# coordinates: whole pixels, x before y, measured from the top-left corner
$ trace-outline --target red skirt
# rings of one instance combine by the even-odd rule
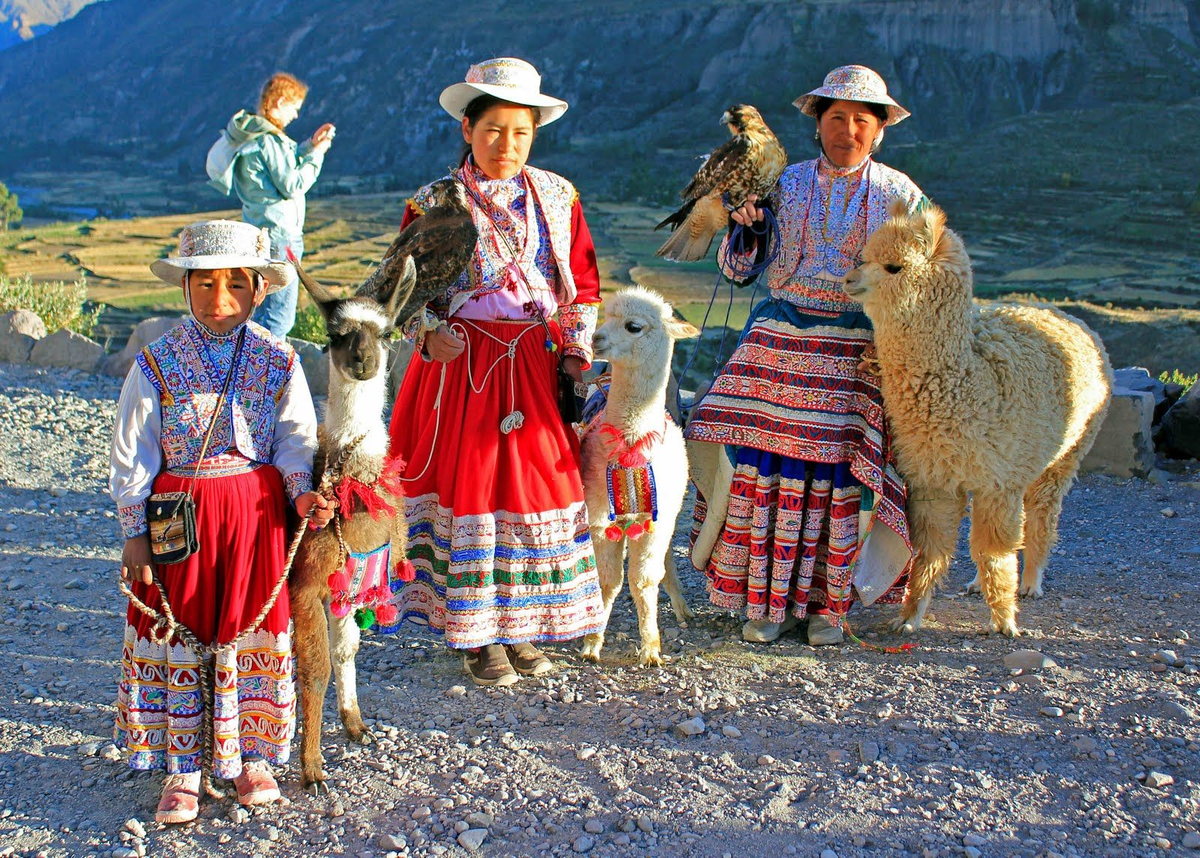
[[[573,430],[564,424],[556,408],[556,353],[546,350],[544,329],[537,323],[454,319],[450,325],[468,344],[462,356],[448,363],[412,360],[391,416],[391,453],[406,460],[406,515],[409,528],[409,554],[417,579],[403,590],[397,603],[402,615],[424,621],[444,632],[449,646],[459,648],[488,644],[571,639],[600,629],[601,604],[581,479],[579,442]]]
[[[250,471],[219,477],[200,477],[194,487],[200,549],[181,563],[159,565],[157,571],[177,620],[204,642],[228,643],[238,636],[263,608],[282,570],[286,554],[287,499],[280,473],[273,466],[260,466]],[[131,750],[131,766],[141,769],[165,768],[171,773],[198,771],[201,763],[200,729],[202,710],[198,657],[176,638],[163,645],[151,636],[152,621],[131,605],[128,610],[115,731],[118,743]],[[232,778],[240,773],[242,755],[260,756],[274,763],[287,762],[294,725],[295,693],[292,679],[289,596],[285,586],[262,624],[235,649],[217,655],[214,718],[216,776]],[[155,479],[154,492],[183,491],[191,479],[163,472]],[[162,609],[157,587],[134,583],[133,592],[151,608]]]

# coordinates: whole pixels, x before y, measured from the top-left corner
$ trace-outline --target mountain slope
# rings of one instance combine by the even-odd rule
[[[130,173],[158,167],[197,171],[209,144],[234,110],[254,103],[258,84],[277,67],[295,71],[313,87],[303,115],[293,130],[300,137],[328,119],[340,130],[328,163],[328,174],[387,175],[408,186],[436,174],[458,154],[461,137],[435,103],[441,88],[461,78],[471,60],[504,53],[527,57],[542,69],[545,89],[570,101],[573,109],[538,141],[539,163],[587,173],[631,193],[662,184],[664,167],[673,186],[689,160],[721,139],[716,119],[731,100],[755,102],[799,157],[811,127],[789,104],[834,65],[857,60],[878,68],[914,117],[892,131],[889,146],[959,134],[1023,113],[1133,101],[1177,102],[1200,90],[1200,0],[974,0],[814,0],[788,3],[661,0],[652,7],[634,0],[468,4],[350,0],[332,6],[323,0],[216,0],[209,2],[113,0],[90,6],[46,36],[0,54],[0,169],[69,169],[83,158],[97,158]]]
[[[74,16],[83,7],[98,0],[0,0],[0,51],[47,32],[61,22]]]

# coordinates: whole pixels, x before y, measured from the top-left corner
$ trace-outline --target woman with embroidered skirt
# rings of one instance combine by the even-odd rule
[[[310,486],[317,427],[312,400],[299,362],[292,348],[247,319],[268,292],[282,287],[293,273],[290,263],[270,261],[268,231],[239,222],[209,221],[184,227],[178,256],[155,261],[150,268],[159,278],[182,288],[192,317],[143,349],[128,374],[121,393],[111,451],[110,486],[125,537],[121,572],[136,599],[158,615],[164,614],[163,594],[180,630],[160,627],[132,601],[127,615],[115,730],[116,743],[130,751],[130,766],[139,770],[166,769],[168,775],[155,819],[169,823],[187,822],[197,817],[202,766],[207,760],[215,776],[235,780],[240,803],[247,805],[276,801],[280,794],[268,765],[286,764],[295,724],[288,593],[277,585],[285,568],[287,506],[290,499],[301,518],[312,512],[313,526],[326,524],[333,510]],[[152,557],[146,505],[152,493],[190,491],[195,501],[198,550],[176,563],[156,563]],[[209,656],[195,647],[236,644]]]
[[[538,128],[562,116],[567,103],[540,93],[540,77],[533,66],[519,59],[497,58],[471,66],[465,81],[442,92],[439,104],[460,123],[468,150],[453,176],[465,189],[480,240],[464,275],[405,328],[423,358],[412,361],[397,397],[391,424],[392,452],[405,459],[409,553],[417,579],[403,590],[398,603],[403,614],[443,631],[448,646],[464,652],[464,667],[478,685],[509,685],[522,675],[539,675],[553,668],[536,643],[577,638],[600,629],[601,604],[580,473],[580,444],[557,407],[556,366],[561,353],[564,368],[578,382],[589,361],[599,302],[599,280],[594,249],[575,188],[563,177],[525,164]],[[402,228],[422,215],[432,191],[427,185],[407,205]]]
[[[766,242],[755,235],[769,206],[779,226],[779,251],[763,272],[770,297],[754,307],[734,353],[694,409],[686,431],[687,438],[726,445],[735,468],[725,523],[707,564],[710,599],[717,606],[746,611],[745,640],[769,642],[807,617],[809,643],[816,645],[841,643],[843,619],[854,599],[852,569],[868,519],[895,532],[912,558],[905,515],[905,486],[889,461],[887,429],[877,380],[860,364],[871,354],[872,332],[863,310],[842,291],[843,276],[856,265],[867,236],[887,218],[889,206],[898,200],[914,211],[924,196],[907,176],[872,159],[887,128],[910,115],[891,98],[881,77],[867,67],[852,65],[831,70],[820,87],[795,100],[801,112],[816,119],[820,157],[787,167],[768,201],[750,200],[731,215],[744,229],[740,246],[732,247],[728,235],[718,257],[729,270],[767,259]],[[879,601],[901,600],[906,578],[903,574]]]

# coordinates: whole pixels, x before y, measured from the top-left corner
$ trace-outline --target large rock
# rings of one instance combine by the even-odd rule
[[[329,382],[329,365],[328,356],[320,346],[308,341],[289,337],[288,342],[295,350],[300,359],[311,394],[314,398],[327,398]]]
[[[86,337],[66,329],[62,329],[38,341],[31,351],[29,360],[31,364],[40,366],[70,368],[88,372],[97,372],[104,357],[104,350],[102,346]]]
[[[1168,399],[1167,385],[1152,375],[1146,368],[1134,366],[1114,370],[1113,388],[1121,388],[1129,390],[1149,392],[1153,395],[1155,404],[1152,423],[1157,424],[1161,419],[1170,405],[1172,400]]]
[[[23,363],[29,360],[30,354],[36,342],[45,337],[47,333],[44,323],[36,313],[26,309],[19,309],[0,316],[0,362]]]
[[[179,324],[187,320],[187,316],[171,316],[169,317],[150,317],[138,323],[122,351],[108,356],[103,361],[102,372],[107,375],[122,377],[126,375],[137,355],[141,350]]]
[[[1200,458],[1200,382],[1192,386],[1167,412],[1163,418],[1160,433],[1160,439],[1170,455]]]
[[[1155,402],[1153,393],[1114,387],[1109,411],[1094,445],[1082,464],[1083,470],[1100,472],[1116,476],[1145,476],[1153,468],[1155,460],[1152,436],[1152,420]]]

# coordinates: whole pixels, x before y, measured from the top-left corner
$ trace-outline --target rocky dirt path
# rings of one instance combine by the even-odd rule
[[[208,802],[195,825],[167,830],[152,822],[160,778],[129,771],[110,740],[123,608],[114,581],[120,531],[105,491],[106,449],[119,383],[113,379],[0,365],[0,763],[0,855],[190,856],[345,855],[628,855],[983,856],[1158,855],[1200,848],[1200,583],[1200,474],[1193,468],[1162,486],[1087,476],[1070,495],[1045,599],[1022,604],[1023,637],[1014,642],[981,634],[987,612],[979,598],[953,594],[972,576],[961,545],[949,592],[938,597],[915,650],[905,655],[882,655],[852,646],[814,651],[793,635],[766,647],[740,643],[737,619],[708,607],[698,574],[683,575],[698,619],[679,631],[664,599],[660,613],[673,660],[663,669],[632,668],[636,631],[628,597],[618,603],[604,665],[583,664],[562,647],[557,674],[502,690],[475,690],[436,638],[415,626],[393,638],[367,637],[359,661],[363,710],[380,740],[370,747],[346,747],[328,708],[326,754],[335,794],[314,799],[298,791],[296,771],[283,772],[284,805],[248,814],[230,802]],[[896,641],[885,629],[893,608],[869,608],[852,614],[855,630],[878,642]],[[1040,668],[1011,668],[1005,658],[1024,648],[1053,660]]]

